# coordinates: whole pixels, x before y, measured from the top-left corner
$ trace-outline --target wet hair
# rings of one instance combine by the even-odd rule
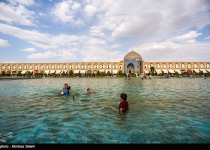
[[[120,96],[123,100],[127,100],[127,94],[123,93],[122,92]]]
[[[88,88],[87,91],[91,89],[89,88]]]
[[[67,90],[70,90],[72,88],[69,86],[68,85]]]

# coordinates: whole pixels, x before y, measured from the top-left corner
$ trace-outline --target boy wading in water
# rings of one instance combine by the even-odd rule
[[[129,109],[129,105],[127,101],[127,94],[123,93],[120,95],[120,101],[121,101],[118,108],[120,112],[124,112],[128,110]]]
[[[123,93],[121,93],[120,97],[120,101],[121,101],[118,108],[119,110],[119,112],[124,112],[128,110],[129,108],[129,103],[127,101],[127,94]],[[109,106],[110,108],[114,108],[115,107]]]

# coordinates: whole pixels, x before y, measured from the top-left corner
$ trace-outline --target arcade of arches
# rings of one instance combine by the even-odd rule
[[[6,74],[15,75],[20,71],[22,75],[29,71],[33,74],[39,73],[43,73],[50,74],[48,73],[62,74],[63,72],[68,75],[69,71],[73,71],[73,73],[88,73],[92,74],[93,73],[97,73],[97,71],[107,73],[108,71],[112,74],[116,74],[120,71],[127,74],[130,73],[136,74],[138,76],[142,74],[146,74],[150,73],[150,67],[154,66],[156,74],[162,73],[162,71],[165,73],[173,73],[177,72],[180,74],[189,70],[193,72],[198,73],[203,70],[203,73],[210,73],[210,62],[144,62],[141,55],[134,51],[130,52],[124,56],[124,60],[123,60],[119,62],[76,62],[54,63],[0,63],[0,73],[5,72]]]

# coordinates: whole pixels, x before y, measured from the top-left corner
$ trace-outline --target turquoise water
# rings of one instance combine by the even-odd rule
[[[5,142],[0,141],[3,144],[7,143],[18,144],[43,144],[60,143],[64,144],[93,143],[151,143],[210,143],[210,78],[186,78],[150,79],[141,80],[141,78],[133,78],[129,81],[122,78],[44,78],[42,79],[14,80],[0,80],[0,134],[5,135],[12,131],[12,136],[5,137]],[[109,104],[117,108],[120,102],[119,95],[124,91],[128,96],[128,101],[131,109],[125,113],[119,113],[117,109],[108,108]],[[66,96],[59,94],[65,82],[71,86],[71,94]],[[86,88],[96,89],[96,93],[90,95],[86,94]]]

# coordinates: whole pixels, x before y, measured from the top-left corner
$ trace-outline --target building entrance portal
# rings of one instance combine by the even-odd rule
[[[134,66],[131,62],[129,65],[128,63],[127,70],[129,71],[129,75],[131,73],[134,73]]]

